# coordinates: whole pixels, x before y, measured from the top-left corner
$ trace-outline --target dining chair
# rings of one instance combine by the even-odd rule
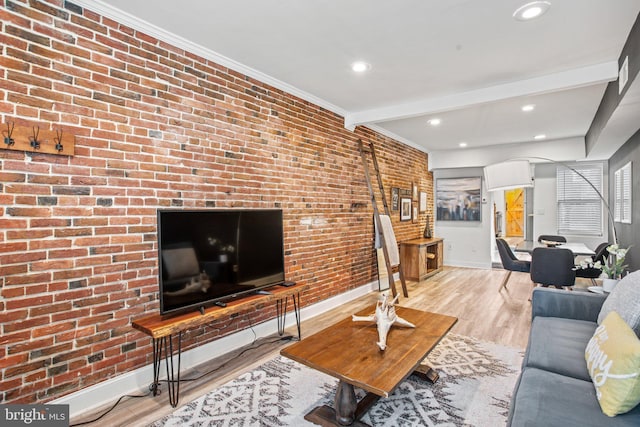
[[[570,287],[574,285],[576,276],[573,252],[569,249],[545,247],[538,247],[533,250],[530,271],[531,281],[544,287],[553,286],[560,289],[564,287]]]
[[[602,269],[593,267],[583,268],[576,266],[575,269],[576,277],[582,278],[586,278],[590,279],[593,285],[596,286],[595,279],[600,277],[602,273]],[[597,246],[595,250],[595,254],[592,258],[594,263],[599,261],[603,264],[608,256],[609,254],[606,248],[611,244],[607,242],[603,242]]]
[[[559,235],[539,235],[538,240],[539,243],[542,243],[543,239],[545,241],[559,242],[566,243],[567,239],[563,236]]]
[[[497,238],[496,243],[503,267],[507,272],[507,273],[499,289],[499,291],[506,287],[506,285],[513,271],[524,272],[530,272],[530,261],[519,260],[512,251],[505,239]]]

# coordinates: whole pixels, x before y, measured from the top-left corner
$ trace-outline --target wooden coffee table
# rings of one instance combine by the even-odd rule
[[[401,317],[414,324],[417,328],[409,328],[393,325],[387,337],[387,348],[382,352],[376,344],[378,340],[377,328],[374,322],[355,322],[349,317],[282,350],[281,355],[339,379],[333,408],[326,406],[316,407],[304,417],[309,421],[323,426],[334,425],[351,425],[362,426],[367,425],[358,421],[380,397],[388,397],[402,381],[414,372],[433,381],[437,380],[437,375],[427,366],[420,364],[457,321],[458,318],[397,306],[396,313]],[[368,393],[361,401],[357,403],[354,387],[362,389]],[[376,309],[374,305],[355,314],[363,316],[373,314]]]

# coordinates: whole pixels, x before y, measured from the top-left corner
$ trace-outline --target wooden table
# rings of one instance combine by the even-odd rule
[[[567,243],[562,243],[555,247],[571,250],[575,256],[591,256],[595,255],[595,252],[582,243],[577,243],[565,242]],[[527,241],[523,241],[516,246],[515,251],[518,252],[526,252],[531,254],[533,250],[537,247],[545,247],[547,246],[539,242]]]
[[[393,325],[387,337],[387,349],[381,352],[376,344],[378,340],[377,328],[374,322],[355,322],[349,317],[282,350],[281,354],[300,363],[339,379],[333,409],[327,406],[317,407],[305,416],[308,421],[323,425],[349,425],[364,426],[357,420],[381,397],[388,397],[402,381],[414,372],[432,378],[428,372],[430,368],[421,366],[421,362],[445,335],[457,321],[457,318],[403,307],[396,306],[396,314],[414,324],[417,328],[407,328]],[[363,389],[368,393],[360,402],[356,401],[354,386]],[[374,313],[375,305],[355,314],[365,316]]]

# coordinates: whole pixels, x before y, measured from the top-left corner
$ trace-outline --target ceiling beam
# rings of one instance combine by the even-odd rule
[[[408,103],[350,113],[345,114],[345,128],[353,130],[356,126],[414,117],[471,107],[476,105],[518,97],[543,94],[609,82],[615,80],[618,75],[618,68],[616,60],[603,63],[548,75],[489,87],[435,98],[430,98]]]

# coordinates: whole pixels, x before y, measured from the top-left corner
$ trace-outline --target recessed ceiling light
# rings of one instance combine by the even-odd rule
[[[537,140],[541,140],[546,138],[546,135],[544,134],[539,134],[533,137],[535,138],[533,139]]]
[[[521,107],[521,110],[524,112],[529,112],[534,110],[535,109],[535,105],[533,104],[529,104]]]
[[[427,122],[432,126],[437,126],[441,124],[441,119],[437,118],[432,118],[434,119],[431,119]]]
[[[460,147],[462,148],[467,147],[467,143],[465,142],[460,142],[459,144],[459,148]]]
[[[551,5],[549,1],[536,1],[525,4],[520,7],[514,12],[513,16],[516,20],[525,21],[533,19],[538,17],[544,14],[548,10]]]
[[[353,63],[352,62],[351,67],[352,71],[359,73],[362,73],[369,70],[371,67],[371,65],[365,62],[361,61],[358,61]]]

